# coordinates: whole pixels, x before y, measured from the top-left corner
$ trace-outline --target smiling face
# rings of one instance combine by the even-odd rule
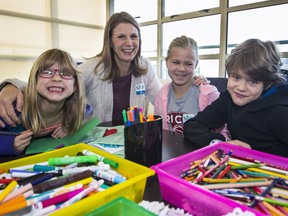
[[[45,78],[41,77],[38,73],[37,78],[37,90],[38,94],[48,101],[59,102],[64,102],[66,98],[67,98],[72,95],[75,90],[74,84],[75,80],[74,78],[72,79],[66,80],[68,79],[63,79],[59,74],[59,70],[61,71],[58,65],[59,64],[55,64],[48,68],[48,69],[52,71],[57,71],[52,78]]]
[[[135,28],[132,24],[126,23],[120,23],[120,24],[116,26],[113,30],[112,37],[112,47],[115,54],[115,59],[118,64],[121,62],[125,62],[130,63],[134,59],[136,55],[139,50],[139,33],[136,27]]]
[[[235,73],[231,72],[228,80],[227,89],[230,94],[232,99],[235,104],[239,106],[243,106],[252,102],[253,101],[258,99],[262,93],[264,89],[264,85],[263,82],[258,82],[260,81],[253,80],[249,77],[240,69]]]
[[[190,85],[193,76],[198,63],[198,60],[197,60],[195,51],[191,48],[189,47],[185,48],[179,47],[174,47],[171,49],[171,53],[169,57],[166,61],[166,65],[168,70],[168,73],[174,85],[182,86],[186,85]]]

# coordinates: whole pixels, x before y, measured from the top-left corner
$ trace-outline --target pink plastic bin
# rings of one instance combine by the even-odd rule
[[[238,203],[230,199],[203,188],[199,185],[194,184],[180,178],[181,170],[189,166],[190,162],[201,159],[210,154],[218,149],[222,149],[227,153],[231,150],[233,151],[233,155],[253,158],[268,163],[284,167],[288,167],[288,159],[286,158],[248,149],[225,143],[219,143],[214,145],[205,147],[196,151],[186,154],[151,167],[158,175],[161,193],[163,199],[176,206],[185,210],[194,216],[207,216],[211,215],[216,216],[224,215],[233,211],[234,207],[240,207],[243,212],[247,210],[254,213],[257,216],[263,216],[263,214],[256,210]]]

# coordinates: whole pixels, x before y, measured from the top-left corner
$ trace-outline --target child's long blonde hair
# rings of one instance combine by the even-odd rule
[[[42,71],[47,69],[56,63],[58,63],[60,69],[63,70],[68,71],[75,76],[75,80],[74,85],[75,91],[68,99],[67,97],[62,109],[63,117],[63,123],[62,121],[63,129],[69,134],[70,134],[78,130],[81,126],[85,111],[85,92],[77,67],[70,54],[62,50],[56,49],[50,49],[41,54],[36,60],[32,67],[29,77],[28,84],[24,91],[24,105],[22,113],[22,122],[23,126],[27,129],[31,129],[35,134],[39,134],[40,130],[46,127],[42,114],[40,100],[40,96],[37,91],[37,75],[39,71]]]

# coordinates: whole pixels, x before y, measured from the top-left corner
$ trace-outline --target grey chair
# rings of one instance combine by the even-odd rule
[[[207,78],[210,82],[210,84],[216,86],[214,87],[218,87],[217,88],[220,93],[225,91],[227,89],[227,85],[228,79],[225,77],[207,77]]]

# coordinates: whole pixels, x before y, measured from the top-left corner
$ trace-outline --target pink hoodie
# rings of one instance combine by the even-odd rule
[[[168,95],[171,82],[170,83],[166,83],[160,90],[157,95],[154,102],[154,114],[163,116],[163,129],[168,130],[168,126],[167,119],[166,120],[167,113]],[[204,108],[205,108],[218,98],[220,94],[216,87],[212,85],[206,84],[202,84],[198,87],[200,88],[199,99],[199,107],[200,111],[204,110]],[[227,131],[226,127],[220,132],[226,137],[228,137]]]

